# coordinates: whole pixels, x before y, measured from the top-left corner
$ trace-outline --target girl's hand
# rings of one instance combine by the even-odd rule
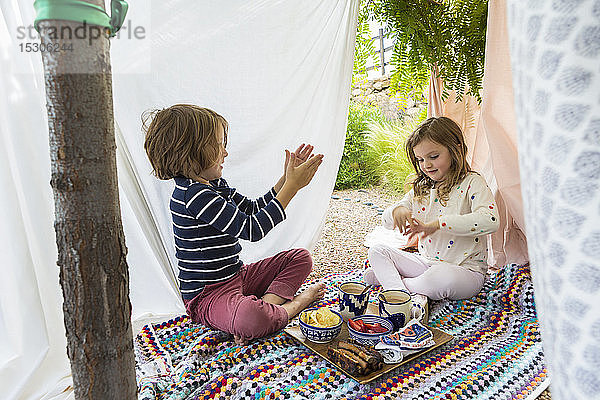
[[[435,232],[440,228],[438,219],[428,223],[425,223],[417,219],[412,218],[412,222],[406,232],[409,234],[409,241],[416,235],[421,234],[420,237],[423,238],[429,236]]]
[[[407,208],[402,206],[397,206],[392,212],[394,223],[394,228],[398,228],[402,234],[406,234],[408,229],[412,221],[411,212]]]

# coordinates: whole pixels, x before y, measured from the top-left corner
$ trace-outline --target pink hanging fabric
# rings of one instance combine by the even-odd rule
[[[441,116],[443,115],[443,104],[441,96],[443,88],[443,82],[438,73],[438,68],[435,64],[432,69],[431,77],[429,81],[428,101],[427,118]]]
[[[429,103],[432,109],[428,114],[446,116],[454,120],[463,130],[469,151],[469,160],[473,169],[482,174],[495,195],[501,218],[501,226],[491,239],[492,251],[489,258],[491,265],[499,267],[508,263],[524,263],[529,261],[526,241],[518,159],[515,107],[512,86],[512,77],[505,6],[504,2],[489,2],[485,65],[481,107],[473,96],[463,96],[462,101],[456,103],[456,93],[451,92],[445,102],[441,100],[442,83],[440,79],[432,77],[430,82]]]

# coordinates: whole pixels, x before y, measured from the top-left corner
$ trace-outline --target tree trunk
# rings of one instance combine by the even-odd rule
[[[51,159],[51,182],[55,203],[55,226],[60,272],[60,279],[64,300],[63,308],[67,339],[67,351],[70,360],[76,399],[136,399],[136,388],[129,293],[129,281],[125,242],[120,213],[117,180],[111,72],[108,35],[103,28],[70,21],[48,20],[40,23],[42,56],[44,65]],[[88,1],[104,7],[104,0]]]

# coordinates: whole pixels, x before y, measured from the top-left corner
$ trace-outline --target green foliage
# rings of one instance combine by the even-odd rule
[[[404,185],[408,176],[413,172],[413,168],[404,151],[404,144],[407,138],[426,117],[427,110],[424,108],[421,113],[412,118],[408,116],[399,121],[387,121],[377,107],[351,102],[348,118],[348,126],[343,155],[338,172],[335,189],[364,188],[372,185],[383,184],[386,188],[399,193],[404,192]]]
[[[381,112],[377,107],[351,102],[349,108],[348,123],[343,155],[341,160],[335,185],[336,190],[352,188],[360,188],[369,186],[378,183],[379,179],[373,168],[368,162],[366,158],[365,132],[369,123],[372,122],[384,121],[385,119]]]
[[[459,100],[465,92],[474,96],[481,102],[480,93],[483,76],[488,0],[371,0],[365,10],[369,15],[368,19],[377,20],[390,28],[388,35],[396,42],[391,62],[396,67],[392,77],[392,84],[402,95],[423,96],[432,68],[436,65],[444,82],[444,99],[448,94],[448,90],[456,90]]]
[[[375,45],[369,25],[369,19],[373,12],[373,3],[367,2],[363,5],[361,5],[358,16],[358,20],[355,45],[353,76],[353,84],[356,84],[355,80],[366,79],[367,75],[366,69],[368,65],[376,65],[378,61]]]
[[[369,123],[367,128],[368,132],[366,136],[366,152],[365,157],[369,165],[374,169],[375,173],[380,179],[383,186],[395,192],[403,193],[407,178],[414,172],[413,167],[408,158],[405,152],[405,143],[407,138],[426,117],[426,108],[421,113],[413,118],[405,117],[402,121],[392,122],[378,121]]]

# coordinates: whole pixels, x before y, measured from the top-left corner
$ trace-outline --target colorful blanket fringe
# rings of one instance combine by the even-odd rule
[[[185,315],[165,322],[145,326],[134,340],[139,394],[139,399],[163,400],[228,398],[243,399],[315,399],[345,398],[352,399],[522,399],[535,398],[548,384],[533,296],[529,266],[508,265],[498,273],[489,274],[484,288],[479,295],[469,300],[433,302],[430,309],[430,324],[453,335],[454,340],[366,385],[359,384],[336,369],[282,332],[246,346],[236,346],[229,335],[192,323]],[[361,270],[349,273],[334,274],[324,278],[330,288],[325,299],[319,305],[337,306],[337,282],[360,279]]]

